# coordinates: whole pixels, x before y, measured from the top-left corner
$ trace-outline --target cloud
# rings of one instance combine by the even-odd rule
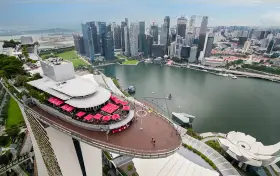
[[[0,5],[2,1],[5,3],[14,3],[29,4],[33,3],[38,4],[52,4],[63,3],[67,4],[72,3],[100,3],[115,2],[111,0],[10,0],[8,1],[4,0],[0,0]]]
[[[182,3],[197,4],[214,4],[224,6],[250,6],[266,4],[272,5],[273,4],[279,4],[280,6],[280,1],[278,0],[171,0],[173,1],[177,1]]]
[[[267,26],[280,26],[280,12],[278,11],[273,11],[266,13],[262,15],[261,16],[260,21],[262,25]]]

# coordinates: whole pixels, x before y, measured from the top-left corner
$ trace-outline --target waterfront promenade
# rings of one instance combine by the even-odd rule
[[[234,70],[230,70],[222,68],[217,68],[209,67],[201,65],[193,64],[184,64],[174,63],[173,62],[174,66],[179,66],[185,68],[190,68],[204,70],[216,72],[223,72],[236,75],[239,76],[251,78],[255,78],[268,80],[276,82],[280,82],[280,76],[276,76],[260,74],[255,73],[245,72]]]

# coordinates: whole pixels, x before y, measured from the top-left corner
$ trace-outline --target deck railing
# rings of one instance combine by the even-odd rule
[[[145,158],[160,158],[168,156],[174,153],[180,146],[166,149],[162,150],[142,150],[134,149],[123,147],[109,143],[92,138],[89,137],[81,134],[71,129],[66,128],[62,125],[58,124],[54,121],[53,121],[46,117],[38,113],[32,109],[26,106],[25,107],[28,113],[30,113],[38,119],[44,123],[53,127],[60,131],[72,136],[80,141],[84,142],[102,149],[105,150],[113,152],[119,154],[124,154],[136,157]]]

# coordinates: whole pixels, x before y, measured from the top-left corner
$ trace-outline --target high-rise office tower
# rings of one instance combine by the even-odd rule
[[[177,31],[176,33],[176,28],[170,28],[171,38],[171,42],[174,42],[176,39]]]
[[[270,40],[267,48],[266,53],[269,54],[271,53],[275,45],[275,42],[273,38],[272,40]]]
[[[112,24],[108,24],[107,27],[107,32],[112,32]]]
[[[128,48],[128,51],[127,56],[130,56],[131,52],[130,54],[130,39],[129,26],[128,18],[125,18],[126,25],[128,30],[127,34],[127,38],[128,42],[127,40],[128,47],[127,45]]]
[[[146,38],[145,33],[145,23],[144,21],[140,21],[139,24],[139,44],[138,48],[139,46],[139,51],[142,52],[144,52],[145,36]]]
[[[86,25],[87,24],[81,24],[83,37],[84,47],[84,52],[85,56],[90,57],[89,48],[89,31]]]
[[[166,24],[163,24],[161,28],[160,37],[160,44],[166,45],[165,46],[166,48],[167,45],[167,29],[168,31],[167,26]]]
[[[125,52],[125,34],[124,29],[126,26],[126,22],[122,21],[121,24],[121,41],[122,51]]]
[[[114,60],[114,48],[113,33],[111,32],[107,32],[106,36],[105,37],[105,59],[108,60]]]
[[[130,24],[129,35],[130,39],[129,37],[130,42],[129,40],[130,46],[130,53],[132,57],[135,57],[139,55],[138,50],[138,42],[139,28],[138,23],[132,23]]]
[[[80,34],[76,33],[73,33],[74,42],[75,46],[75,49],[78,53],[83,54],[84,54],[84,43],[83,38]]]
[[[190,46],[182,46],[181,49],[181,54],[180,52],[181,59],[188,59],[190,56]]]
[[[240,46],[244,46],[245,42],[249,39],[246,37],[239,37],[238,44]]]
[[[204,57],[210,57],[211,56],[211,52],[213,47],[214,40],[214,36],[211,34],[209,34],[207,38],[204,54]]]
[[[95,61],[94,60],[95,55],[94,46],[94,41],[93,39],[91,25],[95,22],[86,22],[86,24],[82,24],[82,28],[84,44],[85,51],[85,55],[90,58],[91,62]]]
[[[249,40],[245,42],[242,52],[245,53],[247,52],[251,45],[251,41]]]
[[[93,21],[94,22],[89,22],[90,28],[90,32],[91,34],[94,47],[94,53],[97,54],[95,53],[100,53],[100,43],[98,35],[97,27],[95,22]]]
[[[163,58],[165,54],[165,45],[161,44],[153,44],[152,47],[152,57],[155,58],[159,57]]]
[[[192,46],[190,49],[190,56],[188,60],[190,63],[194,63],[197,62],[197,46]]]
[[[264,37],[265,39],[265,35],[266,31],[261,31],[260,34],[259,40],[263,39]]]
[[[114,46],[115,49],[121,49],[122,47],[122,30],[120,26],[119,25],[115,25],[113,28],[113,32]]]
[[[100,54],[103,56],[105,56],[105,38],[107,33],[107,29],[106,22],[97,22],[98,26],[98,34],[100,42],[99,41],[100,45]]]
[[[147,35],[146,36],[147,48],[146,53],[147,51],[147,56],[150,57],[152,56],[152,46],[154,42],[153,36],[149,34]]]
[[[184,38],[185,38],[186,31],[187,25],[187,19],[185,17],[181,17],[177,19],[177,35],[179,35]]]
[[[175,57],[176,46],[176,42],[172,42],[170,45],[169,52],[169,56],[172,57],[170,58]]]
[[[198,50],[197,59],[198,57],[200,52],[203,51],[205,43],[207,28],[208,20],[208,16],[203,16],[202,18],[200,30],[199,35],[199,43]]]
[[[186,35],[185,42],[184,44],[190,46],[192,46],[194,39],[194,34],[193,33],[189,33],[189,31]]]
[[[196,16],[194,15],[192,16],[191,16],[188,29],[188,32],[193,33],[194,33],[195,25]]]
[[[261,45],[259,45],[263,48],[267,48],[269,42],[272,38],[271,39],[265,38],[267,39],[262,39],[260,42]]]
[[[124,29],[124,36],[125,46],[125,50],[124,51],[126,56],[129,56],[130,55],[129,46],[129,42],[128,37],[129,33],[128,35],[129,31],[128,26],[125,26]]]
[[[170,38],[169,30],[170,28],[170,17],[168,16],[167,15],[164,19],[164,23],[166,27],[166,32],[167,40],[165,50],[166,48],[166,55],[168,52],[168,48],[170,45],[170,41],[171,43]]]
[[[154,44],[158,44],[158,33],[159,35],[158,30],[158,26],[153,22],[150,28],[150,34],[153,36]]]

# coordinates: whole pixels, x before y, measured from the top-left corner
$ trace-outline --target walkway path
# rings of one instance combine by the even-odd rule
[[[208,137],[203,139],[200,141],[206,143],[208,141],[213,140],[217,140],[219,138],[217,137]]]
[[[216,165],[218,169],[222,174],[224,176],[240,176],[240,175],[236,169],[219,153],[215,151],[215,150],[204,143],[186,134],[186,129],[179,127],[178,126],[182,139],[183,143],[184,143],[196,149],[202,153],[208,158]]]

